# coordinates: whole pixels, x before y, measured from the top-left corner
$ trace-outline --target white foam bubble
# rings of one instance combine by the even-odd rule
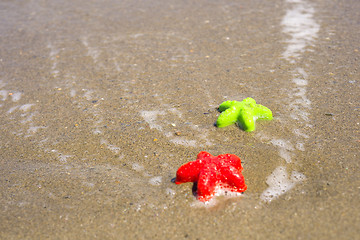
[[[51,49],[50,50],[49,56],[50,58],[55,57],[56,57],[56,56],[59,52],[60,50],[55,48],[51,43],[48,43],[47,48]]]
[[[91,57],[95,63],[97,62],[98,58],[100,55],[100,51],[94,47],[91,47],[88,41],[88,38],[87,37],[83,37],[82,40],[83,45],[87,48],[87,55]]]
[[[292,171],[291,178],[292,181],[296,183],[298,183],[305,180],[306,178],[306,176],[305,175],[301,173],[296,171]]]
[[[54,149],[52,149],[51,152],[57,155],[58,158],[60,162],[65,163],[67,162],[67,158],[74,157],[73,155],[68,155],[60,153],[58,150]]]
[[[298,73],[299,74],[304,78],[306,78],[304,79],[308,78],[308,74],[306,72],[303,68],[298,67],[297,69],[296,67],[296,70]]]
[[[56,77],[58,76],[60,71],[58,70],[57,69],[57,61],[58,55],[61,49],[55,48],[52,43],[48,43],[47,48],[51,49],[50,50],[49,57],[52,62],[51,73],[54,77]]]
[[[308,122],[310,120],[309,117],[310,113],[307,112],[302,110],[297,107],[295,108],[294,108],[292,112],[289,114],[292,119],[302,121]]]
[[[300,3],[304,0],[287,0],[287,2],[292,3]]]
[[[145,170],[143,169],[145,168],[141,165],[137,163],[133,163],[132,165],[132,169],[133,169],[138,172],[141,171]]]
[[[36,104],[25,104],[21,106],[20,107],[19,109],[25,112],[29,110],[31,107],[35,105]]]
[[[178,138],[169,139],[171,140],[169,141],[175,144],[181,145],[189,147],[196,147],[197,145],[197,141],[195,140],[190,140],[183,138],[178,137]]]
[[[296,87],[298,88],[294,88],[294,91],[293,96],[304,97],[306,94],[306,88],[302,87]]]
[[[116,154],[118,154],[120,152],[121,148],[114,145],[109,144],[107,140],[103,139],[101,139],[100,142],[100,144],[102,144],[106,146],[109,150]]]
[[[92,94],[95,92],[92,90],[86,89],[82,89],[82,90],[84,93],[83,97],[84,97],[88,100],[92,100],[93,98]]]
[[[296,148],[301,151],[305,151],[305,148],[304,143],[298,142],[296,144]]]
[[[156,123],[157,117],[159,115],[163,115],[166,113],[163,111],[156,110],[154,111],[141,111],[140,113],[143,118],[149,125],[151,129],[153,128],[158,130],[161,131],[162,129],[162,127]]]
[[[83,185],[89,188],[93,188],[95,185],[96,184],[89,182],[84,182],[86,181],[82,182]]]
[[[229,189],[223,187],[217,186],[215,189],[215,193],[214,195],[215,197],[224,196],[229,198],[238,197],[242,195],[242,193],[230,191]]]
[[[218,201],[215,197],[210,200],[206,202],[202,202],[198,200],[194,197],[194,201],[190,204],[191,207],[200,208],[205,208],[203,207],[210,208],[211,208],[217,205]]]
[[[73,155],[67,155],[59,154],[59,156],[58,157],[61,162],[67,162],[67,158],[70,158],[75,156]]]
[[[293,132],[298,136],[305,138],[309,138],[309,135],[308,135],[304,133],[298,129],[294,129]]]
[[[13,106],[15,107],[11,107],[7,112],[7,113],[11,113],[15,111],[15,110],[19,108],[19,106]]]
[[[30,126],[27,131],[29,135],[30,134],[36,133],[39,129],[43,129],[47,127],[41,126]]]
[[[5,90],[0,90],[0,96],[3,98],[0,100],[5,101],[6,100],[9,94],[9,91]]]
[[[178,115],[179,118],[182,118],[182,112],[175,108],[170,108],[169,111],[174,114]]]
[[[308,99],[307,98],[305,94],[300,97],[302,98],[298,98],[294,100],[288,105],[290,109],[293,108],[306,107],[304,108],[311,109],[311,101]]]
[[[170,188],[166,188],[166,194],[172,196],[174,196],[176,193],[176,191]]]
[[[301,173],[294,171],[292,173],[290,177],[289,177],[285,166],[279,166],[273,171],[271,175],[268,176],[266,182],[269,186],[261,195],[260,197],[263,201],[268,202],[270,202],[275,199],[287,192],[291,189],[298,183],[307,178]]]
[[[308,85],[308,81],[304,79],[296,78],[294,78],[293,81],[296,85],[300,86],[304,86]]]
[[[161,131],[164,136],[168,138],[171,143],[188,147],[194,147],[199,146],[199,144],[208,146],[213,145],[212,141],[207,138],[207,128],[201,128],[197,125],[191,122],[187,122],[184,124],[178,124],[174,117],[179,119],[183,122],[182,116],[182,112],[175,108],[166,108],[163,110],[156,110],[150,111],[144,110],[139,112],[142,117],[148,124],[151,129],[155,129]],[[189,128],[197,132],[197,134],[192,135],[198,139],[190,139],[184,136],[179,136],[179,134],[175,135],[176,130],[178,125],[181,128]],[[168,118],[158,116],[173,115],[169,118],[171,121],[167,120]]]
[[[27,114],[23,114],[23,118],[24,117],[26,116],[27,117],[22,120],[21,121],[22,124],[26,123],[31,122],[36,114],[34,113],[32,113],[28,115]]]
[[[291,151],[289,150],[294,150],[294,148],[290,141],[289,140],[279,139],[273,139],[269,142],[271,143],[275,146],[285,149]]]
[[[209,201],[203,202],[199,201],[199,200],[195,200],[196,198],[194,196],[194,199],[195,201],[191,204],[191,207],[195,207],[199,208],[204,207],[210,208],[216,206],[219,200],[218,198],[220,197],[228,199],[241,197],[245,195],[243,193],[235,192],[231,191],[225,187],[217,186],[216,186],[214,195],[213,196]]]
[[[99,128],[95,128],[93,131],[93,134],[98,135],[102,134],[102,132]]]
[[[22,93],[20,92],[13,92],[11,95],[12,101],[15,102],[19,101],[21,99]]]
[[[71,97],[75,97],[76,95],[76,90],[75,89],[71,89],[70,91],[70,95]]]
[[[162,181],[162,177],[161,176],[157,176],[152,178],[149,180],[149,182],[150,184],[156,186],[160,185]]]
[[[284,159],[287,163],[291,163],[292,162],[292,158],[294,154],[290,151],[286,149],[280,148],[279,149],[279,156]]]

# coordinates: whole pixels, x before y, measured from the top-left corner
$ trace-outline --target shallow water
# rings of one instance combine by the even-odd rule
[[[60,238],[181,239],[238,238],[334,238],[339,235],[354,239],[359,233],[359,179],[358,175],[359,131],[359,33],[352,31],[358,27],[360,5],[356,1],[338,2],[294,0],[282,1],[198,1],[194,2],[162,1],[89,1],[85,4],[81,1],[20,1],[0,3],[0,45],[1,177],[1,238]],[[175,185],[172,181],[179,166],[196,158],[197,153],[204,150],[214,154],[232,153],[241,157],[248,190],[240,196],[220,196],[207,205],[198,202],[192,194],[192,184]],[[219,130],[214,125],[218,115],[217,106],[225,100],[241,100],[250,96],[273,111],[273,121],[258,121],[254,132],[246,133],[234,125]]]

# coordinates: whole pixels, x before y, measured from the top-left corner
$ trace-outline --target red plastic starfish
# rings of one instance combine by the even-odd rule
[[[248,188],[245,184],[244,178],[241,172],[242,170],[241,162],[240,158],[232,154],[225,154],[217,156],[212,156],[209,152],[202,151],[197,155],[197,160],[184,164],[177,170],[175,183],[179,184],[187,182],[197,182],[197,194],[199,200],[205,202],[210,200],[215,193],[216,187],[220,187],[233,192],[243,192]]]

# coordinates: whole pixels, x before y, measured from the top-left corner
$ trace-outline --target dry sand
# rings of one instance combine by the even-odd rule
[[[360,104],[359,43],[360,2],[356,0],[311,0],[174,1],[114,1],[43,1],[0,1],[0,194],[0,239],[355,239],[360,237],[360,188],[359,167],[360,129],[359,108]],[[175,185],[172,181],[179,166],[196,158],[197,153],[204,150],[214,154],[232,153],[241,157],[248,190],[239,197],[218,197],[213,205],[200,204],[192,193],[192,184]],[[273,121],[259,121],[255,132],[247,133],[234,126],[218,129],[213,125],[218,115],[217,106],[225,100],[240,100],[250,96],[273,111]]]

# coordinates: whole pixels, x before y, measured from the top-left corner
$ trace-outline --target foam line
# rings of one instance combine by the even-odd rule
[[[292,63],[295,63],[295,59],[301,57],[301,54],[304,53],[307,47],[313,44],[313,43],[317,37],[317,34],[320,28],[319,24],[317,24],[313,17],[315,10],[311,5],[304,1],[292,1],[288,0],[287,2],[294,4],[293,8],[288,10],[287,11],[281,23],[283,27],[283,32],[289,35],[290,39],[286,42],[288,43],[286,50],[282,53],[284,58]]]
[[[303,53],[308,49],[308,47],[313,45],[321,26],[315,21],[314,17],[315,9],[307,2],[303,0],[287,0],[286,2],[291,5],[282,19],[281,24],[283,28],[283,32],[289,36],[285,50],[281,56],[292,64],[301,58]],[[298,126],[309,127],[310,115],[307,109],[311,109],[311,102],[307,97],[308,74],[305,69],[298,67],[294,69],[292,82],[293,86],[289,94],[288,107],[290,114],[291,121],[296,121]],[[287,175],[286,166],[278,166],[267,178],[266,183],[270,186],[259,196],[263,201],[270,202],[291,189],[298,183],[305,179],[305,176],[301,173],[293,171],[290,177]],[[310,136],[298,129],[294,129],[292,138],[297,139],[295,140],[272,139],[270,142],[279,149],[279,156],[285,160],[285,164],[291,163],[296,150],[301,151],[306,151],[304,141]]]

